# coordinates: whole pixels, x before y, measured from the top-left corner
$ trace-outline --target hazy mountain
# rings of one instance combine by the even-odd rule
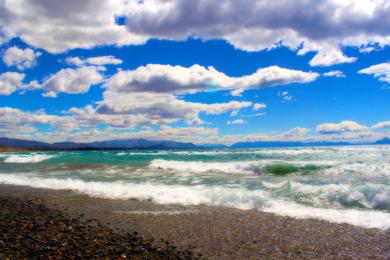
[[[239,142],[234,144],[229,147],[222,144],[209,144],[195,145],[192,143],[188,143],[172,141],[136,139],[118,140],[104,141],[87,143],[65,142],[58,142],[53,144],[29,140],[25,140],[10,138],[0,137],[0,147],[7,147],[31,149],[42,149],[65,150],[88,149],[96,150],[103,149],[188,149],[217,148],[256,148],[279,147],[293,147],[316,146],[330,146],[355,145],[347,142],[293,142],[271,141],[249,142]],[[372,144],[390,144],[390,138],[384,138]]]
[[[188,149],[201,148],[191,143],[184,143],[172,141],[145,140],[143,139],[116,140],[108,141],[86,143],[64,142],[60,142],[51,144],[47,143],[34,141],[17,139],[7,138],[0,138],[0,147],[28,148],[33,149],[59,149],[63,150],[82,149]]]
[[[390,144],[390,138],[383,138],[383,139],[376,141],[375,144]]]
[[[142,149],[187,149],[198,148],[197,146],[191,143],[184,143],[172,141],[144,140],[146,139],[130,139],[128,140],[115,140],[109,141],[95,142],[87,144],[88,146],[96,148],[114,148],[133,149],[137,148]]]
[[[200,147],[204,148],[213,149],[218,149],[226,148],[230,147],[223,144],[199,144]]]
[[[294,147],[313,146],[335,146],[348,145],[352,145],[351,143],[343,142],[294,142],[272,141],[260,141],[258,142],[239,142],[232,145],[231,148],[260,148],[265,147],[263,148],[270,147]]]
[[[50,144],[42,142],[27,140],[16,139],[12,138],[0,137],[0,147],[6,147],[25,148],[44,148],[48,149],[50,146]]]

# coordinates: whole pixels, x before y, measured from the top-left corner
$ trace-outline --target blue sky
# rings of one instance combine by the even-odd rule
[[[239,141],[271,141],[278,140],[370,142],[390,136],[390,25],[389,16],[390,5],[376,1],[346,2],[324,1],[319,9],[312,1],[299,1],[293,6],[288,0],[281,7],[266,0],[262,1],[260,11],[266,9],[275,15],[265,15],[264,22],[251,10],[259,7],[249,1],[242,1],[242,14],[236,10],[237,1],[221,1],[225,8],[202,1],[191,3],[194,12],[189,12],[183,1],[108,1],[104,3],[89,0],[80,6],[74,0],[67,3],[23,0],[13,6],[7,2],[0,3],[0,44],[0,136],[34,139],[52,142],[65,140],[80,141],[132,138],[165,139],[203,143],[233,143]],[[288,10],[292,17],[278,16],[280,7]],[[308,8],[313,5],[312,13],[302,13],[297,7]],[[341,13],[338,19],[331,14],[335,7]],[[212,12],[216,18],[208,20],[207,12]],[[302,21],[295,24],[295,13]],[[318,20],[310,20],[317,12]],[[230,24],[233,17],[238,22]]]

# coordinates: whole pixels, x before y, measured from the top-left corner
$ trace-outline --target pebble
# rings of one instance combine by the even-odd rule
[[[166,246],[155,246],[144,239],[141,235],[136,232],[123,234],[115,232],[107,226],[101,224],[95,219],[83,220],[84,215],[79,218],[70,218],[65,216],[62,211],[50,208],[36,201],[24,200],[8,197],[0,198],[0,259],[124,259],[194,259],[199,258],[191,252],[187,250],[183,251],[178,251],[174,245],[168,241],[165,241]]]

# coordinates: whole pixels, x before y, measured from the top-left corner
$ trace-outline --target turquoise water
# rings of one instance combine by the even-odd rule
[[[306,148],[190,150],[118,151],[82,151],[60,152],[10,153],[0,154],[0,183],[54,189],[68,189],[93,196],[117,199],[152,199],[155,203],[167,204],[228,206],[243,209],[253,209],[300,218],[316,218],[338,223],[347,223],[360,226],[386,229],[390,227],[390,146],[348,146],[344,147],[314,147]]]

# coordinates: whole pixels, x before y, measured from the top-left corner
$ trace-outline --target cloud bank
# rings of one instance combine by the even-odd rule
[[[133,0],[125,1],[119,0],[86,0],[81,2],[77,0],[59,1],[37,0],[21,0],[16,2],[3,0],[0,4],[0,28],[2,28],[3,42],[17,36],[28,44],[56,54],[74,48],[92,48],[96,46],[112,44],[116,45],[143,44],[149,39],[183,40],[194,36],[203,39],[224,39],[237,48],[248,51],[265,50],[285,46],[297,51],[300,56],[312,51],[316,53],[310,62],[310,66],[330,66],[335,64],[355,62],[356,58],[345,56],[343,46],[355,46],[366,52],[376,47],[386,46],[390,44],[390,3],[385,0],[325,0],[320,2],[315,0],[278,1],[268,0],[255,1],[244,0],[240,1],[230,0],[211,1],[201,0],[194,1],[178,0],[147,0],[143,1]]]

